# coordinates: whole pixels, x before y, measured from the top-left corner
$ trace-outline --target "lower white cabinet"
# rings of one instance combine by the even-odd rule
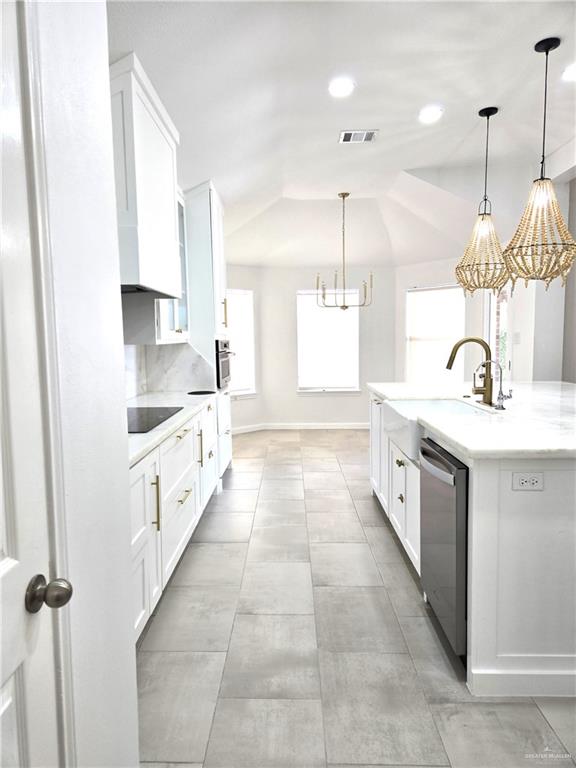
[[[373,491],[378,494],[380,487],[381,449],[381,409],[382,401],[372,396],[370,403],[370,478]]]
[[[230,396],[228,392],[219,392],[216,397],[217,407],[218,456],[218,474],[221,479],[232,459],[231,413],[231,407]]]
[[[377,496],[416,570],[420,575],[420,470],[390,439],[388,433],[384,428],[382,416],[382,400],[372,395],[370,403],[370,480],[373,492]]]
[[[406,461],[401,451],[392,443],[390,443],[390,493],[389,516],[390,521],[400,539],[404,539],[406,519]]]
[[[219,477],[218,468],[218,441],[216,400],[214,397],[202,412],[199,424],[199,438],[200,490],[201,508],[204,509],[217,486]]]
[[[129,472],[130,494],[131,535],[133,595],[132,611],[134,632],[136,640],[153,610],[162,592],[161,539],[159,530],[160,520],[160,468],[159,453],[157,449],[133,467]]]
[[[218,475],[216,401],[213,397],[202,411],[165,439],[161,445],[132,467],[129,472],[132,568],[132,611],[135,641],[137,640],[154,609],[185,549],[208,501],[217,485]]]

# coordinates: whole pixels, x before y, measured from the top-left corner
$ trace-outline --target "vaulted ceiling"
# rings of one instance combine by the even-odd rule
[[[111,62],[135,50],[180,132],[179,179],[184,190],[211,177],[222,196],[226,212],[227,257],[230,262],[257,264],[333,263],[337,254],[340,209],[336,194],[343,189],[353,193],[349,203],[350,260],[360,263],[401,263],[451,257],[460,254],[481,194],[484,123],[477,116],[478,108],[494,104],[502,110],[492,121],[491,164],[495,170],[493,196],[501,204],[504,229],[510,234],[513,219],[524,203],[540,150],[543,57],[532,51],[535,41],[558,34],[564,43],[550,58],[549,151],[564,145],[574,134],[576,119],[576,86],[559,79],[564,68],[575,59],[576,4],[562,2],[164,2],[111,2],[108,6]],[[351,98],[334,101],[326,91],[329,79],[338,74],[352,75],[358,86]],[[341,129],[379,129],[377,141],[368,145],[342,145],[337,142]],[[419,108],[433,101],[445,105],[444,118],[434,126],[422,126],[417,119]]]

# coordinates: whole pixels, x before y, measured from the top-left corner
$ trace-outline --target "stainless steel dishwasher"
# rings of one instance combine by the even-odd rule
[[[466,655],[466,631],[467,553],[467,525],[468,469],[465,465],[429,438],[422,438],[420,444],[421,535],[421,581],[424,592],[450,644],[457,655],[462,656]]]

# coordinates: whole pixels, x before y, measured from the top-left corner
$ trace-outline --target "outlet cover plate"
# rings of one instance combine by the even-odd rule
[[[544,487],[544,478],[543,473],[537,472],[512,472],[512,490],[517,491],[543,491]]]

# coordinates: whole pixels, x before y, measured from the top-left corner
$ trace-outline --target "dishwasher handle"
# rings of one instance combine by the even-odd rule
[[[450,467],[442,458],[437,455],[427,451],[424,447],[420,447],[420,462],[421,468],[445,484],[453,486],[455,485],[455,476],[449,471],[445,471]]]

